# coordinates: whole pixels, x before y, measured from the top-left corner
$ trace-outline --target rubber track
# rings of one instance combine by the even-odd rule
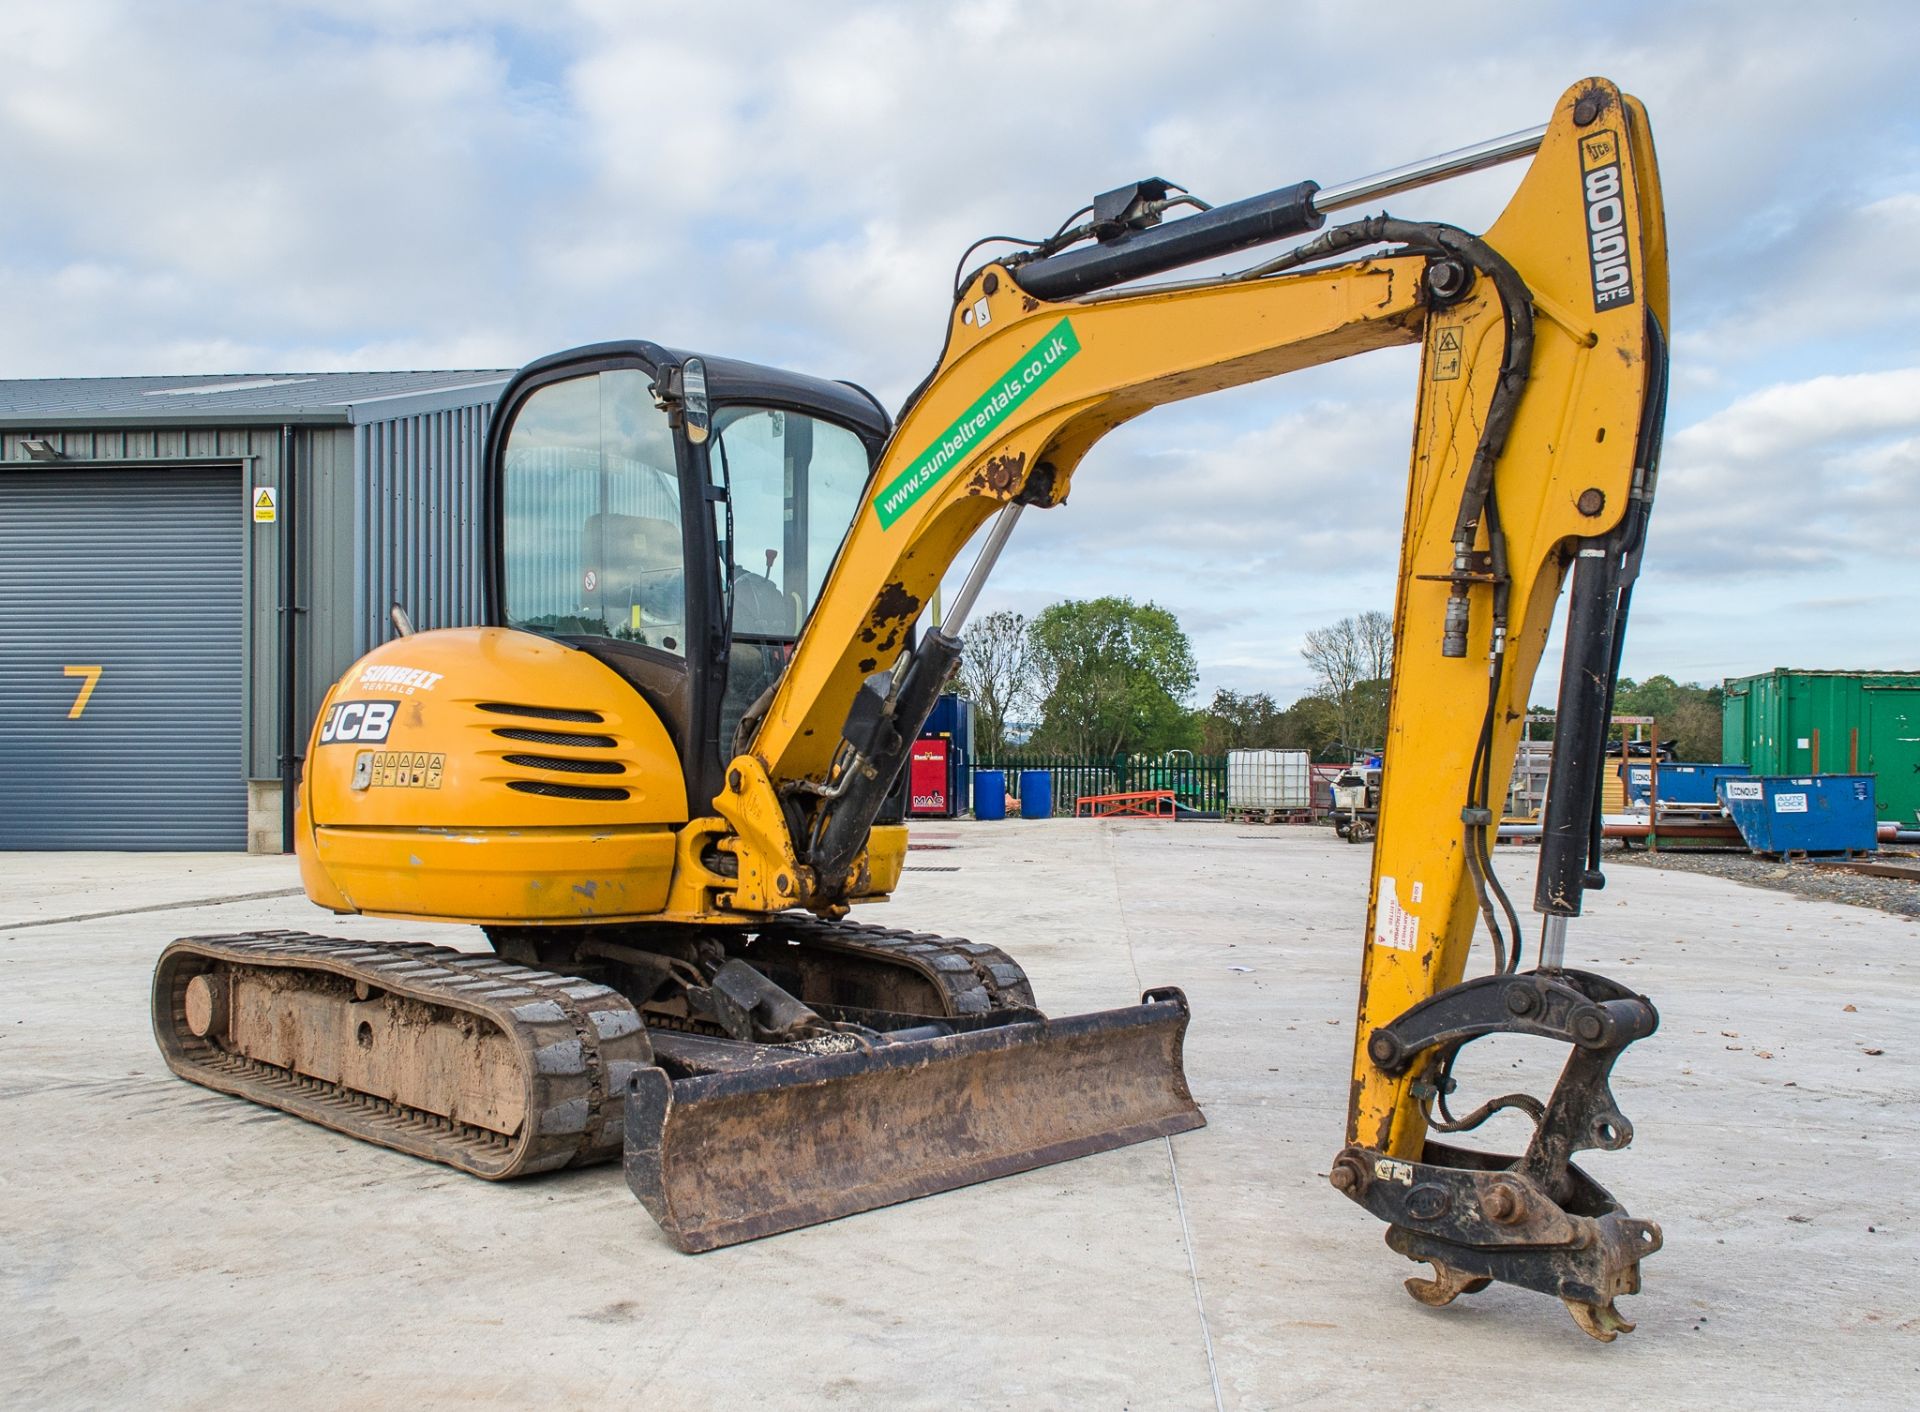
[[[757,932],[762,939],[790,939],[815,949],[878,958],[917,972],[935,984],[945,996],[950,1016],[982,1014],[1009,1007],[1036,1008],[1032,987],[1019,963],[997,947],[968,940],[844,920],[826,921],[802,914],[780,917]]]
[[[475,955],[424,944],[356,942],[286,930],[181,938],[164,951],[154,977],[155,1036],[170,1067],[183,1078],[294,1114],[338,1131],[494,1180],[611,1160],[621,1154],[624,1092],[633,1070],[652,1062],[651,1046],[635,1009],[625,997],[605,985],[519,966],[492,955]],[[508,1035],[522,1060],[527,1119],[512,1139],[227,1051],[193,1034],[186,1024],[184,996],[190,979],[221,965],[337,976],[434,1007],[481,1017]]]
[[[465,953],[429,944],[350,941],[294,931],[273,930],[181,938],[166,948],[155,971],[153,1013],[156,1038],[170,1068],[182,1078],[308,1119],[328,1128],[493,1180],[614,1160],[621,1156],[625,1090],[634,1068],[651,1063],[652,1052],[639,1016],[625,996],[599,983],[515,964],[492,954]],[[523,1059],[529,1121],[511,1138],[226,1051],[190,1032],[183,1003],[188,980],[219,965],[316,972],[362,982],[383,992],[485,1018],[509,1036]],[[917,973],[938,988],[952,1017],[1007,1008],[1035,1008],[1032,987],[1016,961],[992,945],[896,928],[795,914],[754,929],[756,938],[884,961]]]

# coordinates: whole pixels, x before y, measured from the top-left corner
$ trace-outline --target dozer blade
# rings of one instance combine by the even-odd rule
[[[1188,1089],[1181,1056],[1189,1006],[1177,988],[1148,991],[1138,1006],[1053,1020],[1035,1019],[672,1080],[658,1068],[638,1070],[626,1098],[624,1168],[630,1187],[676,1245],[688,1253],[708,1250],[1198,1127],[1205,1122]]]

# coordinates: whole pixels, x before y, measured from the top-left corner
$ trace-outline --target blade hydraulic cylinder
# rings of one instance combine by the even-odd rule
[[[857,704],[845,734],[854,756],[843,767],[847,775],[846,791],[820,805],[830,811],[809,858],[819,896],[815,901],[836,902],[843,898],[849,871],[867,841],[873,821],[960,659],[960,640],[936,627],[924,633],[904,673],[894,683],[892,693],[873,709],[861,709],[875,697],[869,690]]]

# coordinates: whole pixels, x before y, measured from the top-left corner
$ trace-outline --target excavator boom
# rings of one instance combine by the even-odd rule
[[[1421,1298],[1499,1278],[1559,1295],[1597,1338],[1624,1328],[1611,1299],[1638,1288],[1638,1259],[1659,1247],[1658,1227],[1631,1221],[1567,1159],[1579,1147],[1623,1148],[1632,1134],[1604,1082],[1615,1057],[1658,1023],[1650,1003],[1563,967],[1564,928],[1597,874],[1599,751],[1657,469],[1666,382],[1667,269],[1657,169],[1644,110],[1610,83],[1589,79],[1565,93],[1547,127],[1431,164],[1441,174],[1538,148],[1507,209],[1485,235],[1380,215],[1326,228],[1313,182],[1165,225],[1130,226],[1170,203],[1162,181],[1105,198],[1110,225],[1097,245],[985,266],[960,291],[940,365],[900,419],[810,627],[715,805],[736,837],[743,880],[789,880],[803,906],[831,912],[844,904],[878,792],[895,774],[958,650],[954,618],[909,650],[906,634],[947,566],[988,519],[1001,516],[986,564],[1023,508],[1064,502],[1083,457],[1104,433],[1154,406],[1396,344],[1422,344],[1398,589],[1390,718],[1361,981],[1349,1143],[1332,1173],[1336,1187],[1392,1223],[1395,1248],[1438,1267]],[[1575,1046],[1575,1059],[1542,1113],[1536,1153],[1481,1168],[1425,1137],[1445,1103],[1454,1055],[1468,1039],[1505,1031],[1543,1035]],[[1536,907],[1545,915],[1538,969],[1522,973],[1520,921],[1493,872],[1490,841],[1554,608],[1570,568],[1574,587],[1556,756]],[[1237,275],[1124,292],[1113,285],[1271,239],[1312,231],[1313,239]],[[1487,926],[1498,984],[1460,988],[1479,921]],[[1333,192],[1328,207],[1421,179],[1406,171]],[[1459,1029],[1426,1030],[1421,1022],[1472,995],[1477,1008]],[[775,905],[776,892],[736,892],[736,905]]]

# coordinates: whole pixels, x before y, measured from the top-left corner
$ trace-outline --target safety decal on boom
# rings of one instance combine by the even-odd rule
[[[1375,945],[1408,952],[1414,950],[1419,932],[1419,917],[1406,909],[1399,902],[1396,880],[1392,877],[1383,875],[1379,881],[1378,896],[1373,941]]]
[[[1628,239],[1626,232],[1620,145],[1618,135],[1608,129],[1580,137],[1580,151],[1595,313],[1631,305],[1634,295]]]
[[[1069,318],[1063,318],[1011,366],[977,400],[915,457],[908,467],[883,488],[871,502],[882,529],[888,529],[928,491],[966,459],[968,450],[985,443],[1010,412],[1078,353],[1081,346]]]

